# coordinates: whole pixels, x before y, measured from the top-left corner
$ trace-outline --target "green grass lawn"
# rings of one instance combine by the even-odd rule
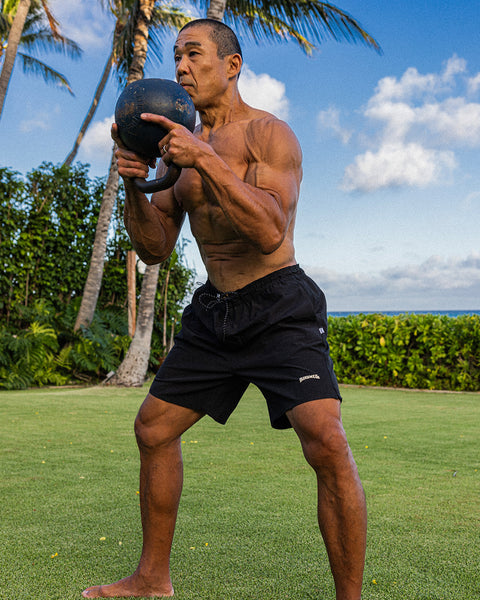
[[[138,488],[138,457],[132,428],[133,420],[146,389],[89,388],[0,392],[1,486],[0,599],[58,600],[81,599],[80,591],[89,585],[111,582],[131,573],[137,563],[141,545]],[[343,419],[366,491],[369,510],[369,534],[363,598],[393,600],[478,600],[480,596],[480,394],[448,394],[345,387]],[[271,430],[262,397],[255,388],[250,388],[228,424],[224,427],[204,418],[184,438],[185,484],[174,543],[172,571],[177,600],[334,600],[334,592],[325,552],[316,524],[314,474],[304,461],[294,432]]]

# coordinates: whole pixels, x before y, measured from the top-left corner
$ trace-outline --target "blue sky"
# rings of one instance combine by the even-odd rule
[[[298,135],[304,154],[304,175],[296,229],[297,260],[325,291],[330,311],[480,309],[480,64],[479,45],[480,3],[476,0],[415,1],[343,0],[337,5],[351,14],[382,44],[382,56],[362,46],[326,41],[312,57],[305,56],[293,43],[256,46],[249,39],[242,39],[245,63],[240,83],[245,101],[284,118]],[[77,63],[52,54],[47,61],[68,76],[76,97],[46,85],[41,79],[25,76],[16,65],[0,124],[0,164],[26,173],[44,161],[62,162],[69,151],[89,105],[108,54],[113,21],[99,9],[98,0],[51,0],[51,5],[66,34],[77,41],[85,52]],[[115,82],[111,80],[77,159],[91,164],[90,175],[106,175],[111,151],[109,131],[118,90]],[[165,41],[164,63],[146,71],[146,77],[173,78],[172,37]],[[193,242],[187,245],[187,261],[197,270],[197,281],[206,276]],[[193,240],[187,226],[183,237]]]

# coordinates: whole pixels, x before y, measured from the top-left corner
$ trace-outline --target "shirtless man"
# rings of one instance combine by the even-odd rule
[[[241,51],[234,33],[221,22],[200,20],[191,22],[179,32],[174,51],[177,80],[191,96],[202,121],[194,133],[158,115],[146,114],[143,119],[165,126],[169,134],[160,142],[163,152],[159,175],[171,161],[184,170],[174,188],[152,194],[151,203],[135,186],[133,179],[148,177],[147,161],[122,147],[117,152],[118,167],[126,188],[125,224],[139,257],[149,265],[167,260],[175,245],[186,213],[208,273],[208,282],[195,292],[191,305],[184,310],[181,333],[154,381],[136,419],[135,428],[140,454],[140,494],[144,549],[134,574],[113,584],[89,588],[82,593],[85,598],[173,596],[169,559],[182,485],[181,435],[206,414],[224,424],[250,382],[256,383],[266,398],[273,428],[293,427],[301,442],[305,457],[316,473],[318,484],[318,518],[336,587],[336,600],[360,600],[366,541],[366,511],[363,491],[341,422],[339,392],[328,351],[324,293],[301,271],[294,258],[293,231],[302,171],[300,146],[288,125],[269,114],[246,105],[239,95],[237,82],[242,63]],[[111,133],[119,143],[115,124]]]

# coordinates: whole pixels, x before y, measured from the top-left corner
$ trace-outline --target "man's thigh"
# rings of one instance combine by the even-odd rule
[[[286,413],[291,424],[301,439],[315,439],[328,435],[332,428],[336,429],[338,427],[343,428],[341,420],[341,401],[336,398],[324,398],[299,404]]]

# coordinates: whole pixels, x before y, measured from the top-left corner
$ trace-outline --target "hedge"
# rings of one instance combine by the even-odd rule
[[[329,343],[339,383],[437,390],[480,391],[480,315],[464,315],[456,317],[407,313],[394,316],[379,314],[363,314],[344,317],[329,317]]]

